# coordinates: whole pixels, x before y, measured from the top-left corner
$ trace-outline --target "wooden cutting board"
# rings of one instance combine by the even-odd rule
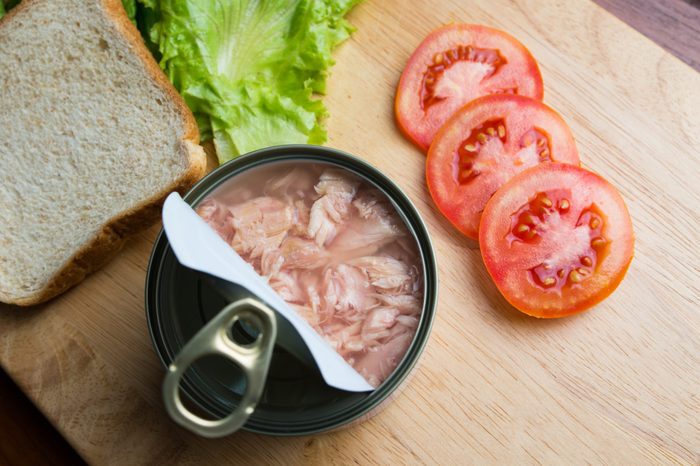
[[[456,464],[515,463],[700,463],[700,154],[700,75],[589,1],[440,0],[436,1],[367,0],[350,17],[358,32],[338,50],[328,95],[330,145],[364,157],[403,186],[429,224],[438,256],[441,278],[438,314],[431,339],[410,384],[383,412],[363,424],[331,434],[299,438],[273,438],[243,433],[216,441],[200,439],[173,425],[164,413],[159,393],[163,372],[149,341],[143,308],[145,268],[157,227],[135,238],[112,263],[57,300],[33,309],[0,309],[0,363],[87,461],[94,463],[136,464],[215,463],[339,464],[352,462]],[[527,45],[539,61],[545,81],[545,101],[559,111],[574,129],[584,165],[602,174],[620,189],[628,204],[636,230],[636,255],[625,281],[609,299],[590,312],[563,320],[542,321],[524,316],[508,306],[488,278],[476,244],[460,236],[436,213],[424,185],[424,157],[395,130],[392,108],[395,86],[407,57],[429,31],[449,21],[483,23],[507,30]]]

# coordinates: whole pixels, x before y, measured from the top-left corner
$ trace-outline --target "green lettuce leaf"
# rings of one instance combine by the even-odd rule
[[[135,24],[136,24],[136,0],[122,0],[122,3],[127,15],[131,21]]]
[[[0,0],[0,18],[1,18],[11,9],[19,3],[19,0]]]
[[[329,69],[334,63],[331,53],[334,47],[350,36],[352,28],[343,17],[361,0],[139,0],[149,11],[152,20],[147,37],[157,46],[161,56],[161,66],[194,113],[199,124],[203,141],[213,137],[220,163],[257,148],[286,143],[324,143],[327,135],[320,122],[328,113],[317,95],[324,92]]]

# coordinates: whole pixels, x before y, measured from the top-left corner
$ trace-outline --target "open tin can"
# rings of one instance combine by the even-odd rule
[[[390,180],[369,164],[348,154],[324,147],[305,145],[290,145],[263,149],[233,160],[219,167],[203,179],[188,192],[183,200],[195,207],[224,183],[239,175],[258,168],[283,163],[310,163],[327,165],[349,172],[385,195],[416,242],[423,270],[423,301],[417,329],[408,350],[389,377],[373,391],[362,393],[345,392],[327,385],[316,368],[273,341],[265,385],[261,387],[257,403],[242,429],[247,431],[277,436],[304,435],[333,430],[368,417],[397,390],[415,365],[428,339],[435,313],[437,298],[437,271],[434,253],[427,230],[416,209],[404,193]],[[251,303],[256,299],[244,288],[231,284],[223,295],[201,274],[179,264],[162,231],[156,241],[149,263],[146,282],[146,311],[149,330],[156,352],[167,369],[186,345],[204,328],[235,303]],[[246,377],[240,367],[223,358],[206,357],[193,361],[179,382],[179,396],[190,411],[204,418],[221,419],[235,411],[246,399]],[[239,321],[227,331],[238,341],[254,341],[244,322]],[[271,335],[279,340],[292,327],[279,324]]]

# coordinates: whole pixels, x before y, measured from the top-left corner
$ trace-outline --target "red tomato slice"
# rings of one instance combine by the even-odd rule
[[[537,100],[515,95],[491,95],[474,100],[457,112],[443,127],[435,138],[428,153],[426,164],[426,175],[429,191],[440,211],[466,236],[477,240],[481,214],[487,202],[496,190],[516,174],[530,167],[546,162],[562,162],[579,165],[579,158],[572,133],[562,118],[553,110]]]
[[[400,80],[395,101],[396,118],[403,133],[425,152],[440,127],[449,119],[456,110],[475,98],[490,94],[518,94],[542,100],[543,86],[541,75],[536,62],[528,50],[513,37],[501,31],[484,26],[461,24],[452,24],[434,31],[423,41],[410,58]]]
[[[487,269],[501,293],[514,307],[529,315],[547,318],[562,317],[582,311],[600,302],[613,292],[623,278],[633,257],[634,238],[631,220],[621,195],[611,184],[596,174],[576,166],[564,164],[543,164],[520,173],[504,185],[488,202],[482,216],[479,238],[482,256]]]

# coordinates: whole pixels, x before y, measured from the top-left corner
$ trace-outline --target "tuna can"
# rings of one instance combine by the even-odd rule
[[[254,168],[283,162],[327,164],[350,172],[386,195],[416,241],[423,268],[423,303],[417,330],[404,357],[388,378],[372,392],[360,393],[346,392],[327,386],[316,369],[308,366],[279,346],[274,347],[265,385],[257,405],[241,430],[275,436],[308,435],[332,430],[369,418],[396,391],[414,367],[428,339],[434,318],[437,299],[438,279],[434,253],[428,232],[417,210],[399,187],[375,168],[358,158],[334,149],[308,145],[288,145],[268,148],[253,152],[222,165],[200,181],[184,196],[184,200],[194,207],[225,181]],[[166,235],[161,231],[155,243],[147,270],[145,306],[149,331],[156,353],[167,369],[181,350],[198,332],[235,298],[243,299],[251,297],[246,289],[235,286],[226,299],[212,290],[210,283],[199,274],[180,265],[169,245]],[[225,417],[239,406],[245,391],[246,381],[241,370],[222,358],[203,358],[192,365],[180,382],[180,396],[189,409],[205,418],[218,419]],[[245,341],[247,331],[239,324],[229,331]]]

